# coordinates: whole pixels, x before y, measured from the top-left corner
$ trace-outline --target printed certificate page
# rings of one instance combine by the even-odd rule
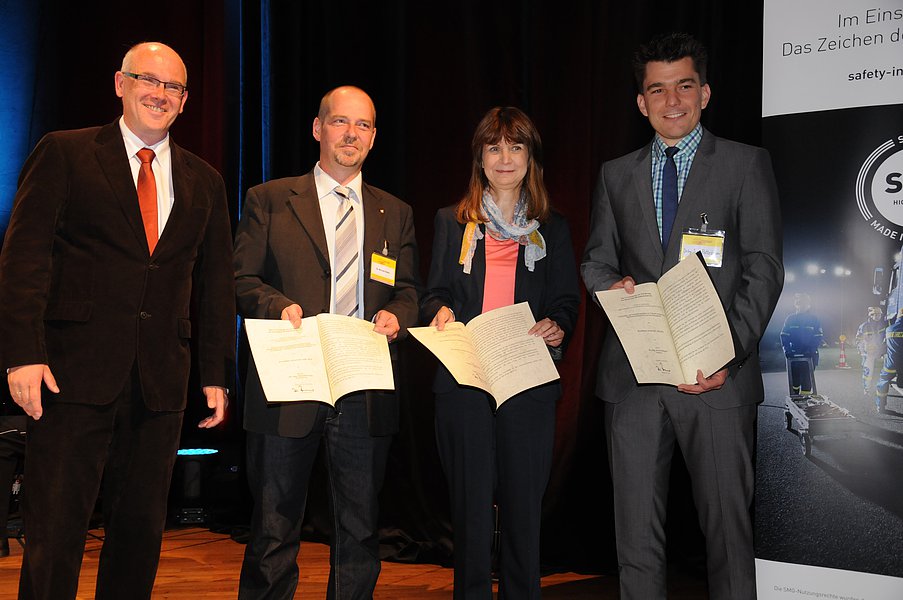
[[[499,407],[508,399],[522,391],[559,379],[558,372],[542,339],[528,334],[535,321],[527,303],[522,303],[489,311],[473,319],[465,326],[458,322],[447,324],[444,331],[440,332],[434,327],[410,328],[410,332],[434,354],[451,373],[459,384],[479,388],[491,394]]]
[[[679,361],[683,367],[684,378],[687,383],[696,383],[696,370],[701,370],[706,378],[720,369],[735,357],[733,340],[724,310],[719,297],[698,255],[691,255],[663,275],[657,283]]]
[[[407,329],[410,333],[441,361],[460,385],[475,387],[491,394],[491,385],[480,361],[470,333],[463,323],[456,321],[446,324],[444,330],[440,331],[435,327],[416,327]]]
[[[294,329],[290,321],[266,319],[245,319],[244,323],[253,357],[266,398],[270,402],[317,401],[333,404],[330,388],[320,343],[319,329],[316,317],[303,318],[300,328]]]
[[[318,401],[334,405],[337,400],[348,393],[372,389],[394,390],[394,379],[386,335],[374,332],[372,323],[357,318],[328,314],[321,314],[302,319],[301,327],[295,330],[289,321],[250,319],[244,321],[254,359],[264,391],[269,402]]]
[[[395,390],[394,379],[388,343],[386,336],[375,332],[373,323],[353,317],[324,313],[317,316],[324,358],[334,401],[349,393],[365,390]]]
[[[637,285],[633,294],[628,294],[624,289],[619,289],[596,292],[596,296],[603,308],[624,349],[638,383],[651,383],[668,384],[676,386],[685,381],[656,283],[649,282]]]

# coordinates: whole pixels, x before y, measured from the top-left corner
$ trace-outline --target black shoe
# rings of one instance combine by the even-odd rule
[[[8,538],[4,537],[0,541],[0,558],[10,556],[10,549],[9,545]]]

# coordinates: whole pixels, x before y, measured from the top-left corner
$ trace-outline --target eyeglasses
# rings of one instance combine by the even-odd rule
[[[169,95],[175,97],[182,97],[187,90],[186,86],[176,82],[164,82],[152,76],[148,75],[122,71],[123,75],[134,79],[147,87],[155,89],[162,84],[164,88],[164,92]]]

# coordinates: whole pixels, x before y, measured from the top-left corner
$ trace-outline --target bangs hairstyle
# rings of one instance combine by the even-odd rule
[[[461,223],[474,222],[485,222],[481,207],[483,191],[489,184],[483,169],[482,156],[484,146],[497,144],[504,140],[512,144],[521,144],[527,149],[529,157],[525,176],[521,184],[524,192],[527,205],[526,218],[546,222],[550,211],[548,193],[543,181],[542,146],[540,135],[530,118],[520,109],[513,107],[495,107],[487,112],[477,126],[472,141],[472,169],[468,190],[456,207],[457,220]]]
[[[647,62],[659,62],[672,63],[687,57],[691,58],[695,70],[699,77],[699,84],[704,86],[707,82],[707,50],[701,43],[690,35],[685,33],[669,33],[656,36],[647,43],[639,47],[633,56],[633,68],[638,92],[642,95]]]

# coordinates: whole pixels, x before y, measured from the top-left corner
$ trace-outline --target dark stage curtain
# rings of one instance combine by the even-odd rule
[[[635,46],[660,31],[684,30],[695,34],[710,47],[713,96],[704,123],[720,135],[756,144],[760,134],[762,9],[759,3],[742,3],[729,7],[719,2],[621,2],[409,3],[398,0],[382,2],[302,3],[273,0],[230,4],[241,31],[240,110],[236,116],[244,134],[234,145],[242,155],[235,188],[239,193],[262,180],[308,172],[317,159],[318,148],[310,132],[321,94],[340,84],[358,85],[370,93],[377,107],[377,140],[364,168],[365,179],[402,197],[414,206],[423,275],[430,261],[433,216],[438,208],[455,202],[466,186],[469,169],[469,143],[476,121],[493,105],[517,105],[532,115],[545,140],[545,176],[555,207],[570,219],[577,262],[587,236],[590,192],[601,161],[627,152],[648,141],[652,132],[637,110],[629,60]],[[595,571],[615,569],[610,492],[600,403],[593,394],[598,347],[604,326],[601,310],[585,301],[574,340],[560,369],[565,393],[559,405],[553,476],[544,501],[543,558],[547,566]],[[382,535],[386,553],[398,559],[443,561],[450,555],[451,541],[445,483],[435,449],[431,381],[435,364],[412,339],[402,342],[400,390],[404,405],[402,429],[394,444],[382,501]],[[677,458],[670,524],[673,555],[700,556],[701,542],[686,474]],[[307,531],[318,538],[327,530],[325,495],[310,500]]]
[[[587,235],[591,191],[600,163],[649,142],[651,130],[636,108],[630,61],[633,48],[656,32],[682,30],[695,34],[710,48],[712,97],[703,122],[718,135],[757,144],[760,136],[762,3],[723,3],[716,0],[555,2],[538,0],[500,4],[477,2],[298,2],[285,0],[165,1],[157,10],[108,2],[72,4],[43,0],[36,110],[41,118],[34,140],[47,130],[108,123],[121,111],[111,81],[126,48],[134,42],[157,38],[174,46],[188,62],[190,99],[172,134],[176,140],[222,170],[237,217],[246,188],[272,178],[305,173],[313,167],[319,151],[310,130],[322,94],[336,85],[355,84],[369,92],[377,105],[377,140],[364,168],[366,179],[414,205],[423,275],[430,261],[433,216],[438,208],[455,202],[466,186],[469,169],[469,141],[477,121],[493,105],[517,105],[529,113],[542,133],[545,149],[545,176],[555,207],[568,218],[573,232],[575,261],[579,261]],[[565,392],[558,408],[554,466],[543,515],[543,561],[548,567],[598,572],[616,570],[610,489],[600,403],[593,394],[599,342],[604,330],[602,313],[586,299],[569,352],[560,367]],[[402,429],[394,444],[382,500],[382,531],[386,555],[402,560],[447,561],[452,551],[445,483],[435,448],[431,380],[435,364],[413,340],[402,341],[399,387],[403,402]],[[238,479],[241,474],[240,400],[236,401],[229,425],[211,438],[200,438],[192,426],[205,411],[199,395],[186,419],[185,438],[228,447],[219,501],[240,508],[236,521],[246,518],[247,501]],[[675,464],[669,516],[670,553],[687,561],[701,557],[701,541],[686,474],[679,459]],[[325,488],[313,487],[305,530],[311,538],[323,539],[329,526]]]

